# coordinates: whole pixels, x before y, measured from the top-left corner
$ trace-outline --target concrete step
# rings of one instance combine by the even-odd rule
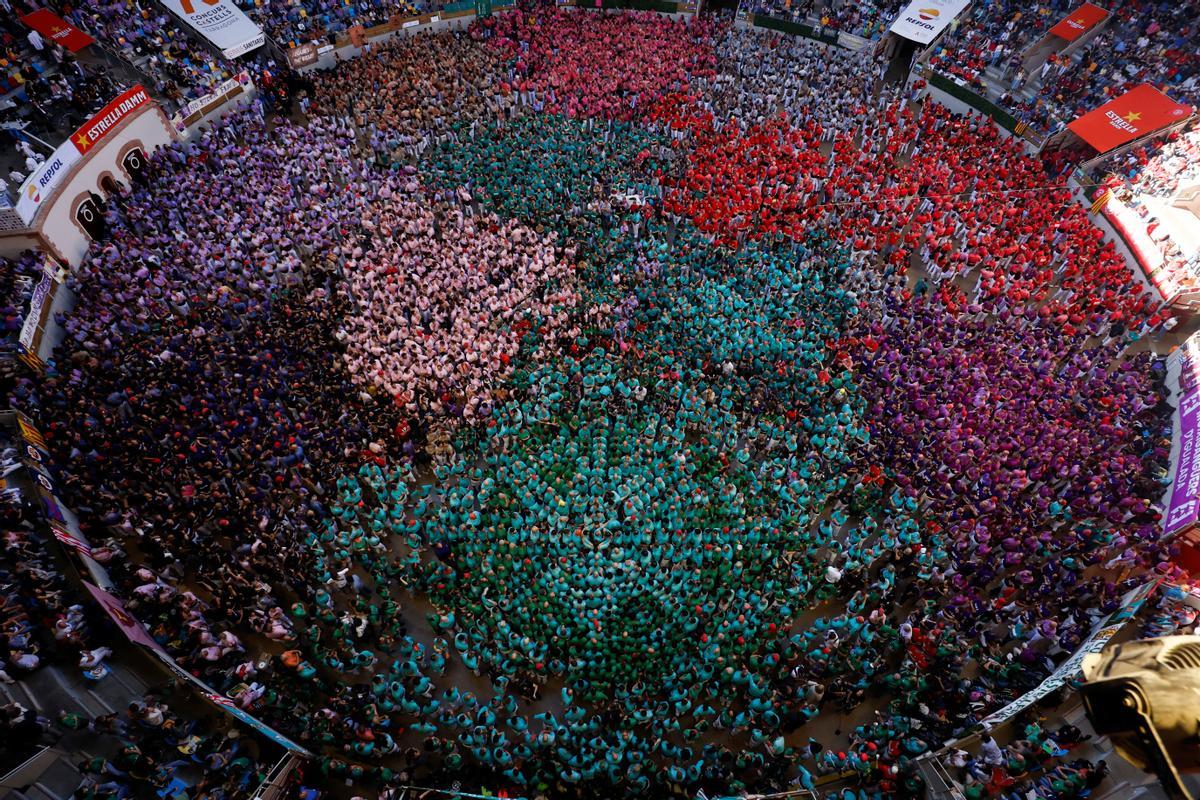
[[[87,690],[95,699],[115,711],[123,711],[133,702],[140,700],[145,692],[141,691],[131,691],[128,685],[118,678],[119,672],[116,669],[98,681],[88,683]]]
[[[30,693],[20,681],[12,684],[0,684],[0,698],[6,698],[6,702],[14,702],[19,703],[27,708],[31,708],[35,710],[41,710]]]
[[[50,796],[63,799],[70,798],[82,781],[82,776],[76,769],[69,756],[63,756],[43,774],[35,784],[35,786]]]
[[[65,798],[59,798],[52,795],[41,789],[36,785],[25,788],[20,795],[28,800],[65,800]]]

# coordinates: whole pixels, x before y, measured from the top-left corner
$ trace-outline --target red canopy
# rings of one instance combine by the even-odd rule
[[[1049,33],[1069,41],[1073,41],[1083,35],[1105,19],[1108,15],[1108,11],[1086,1],[1082,6],[1076,9],[1050,29]]]
[[[94,43],[94,39],[58,16],[49,10],[41,9],[20,18],[29,27],[73,53],[78,51]]]
[[[1068,128],[1098,151],[1102,153],[1186,118],[1194,112],[1190,106],[1177,103],[1149,84],[1143,84],[1073,121]]]

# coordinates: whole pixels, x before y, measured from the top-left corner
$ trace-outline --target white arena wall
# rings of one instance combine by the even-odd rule
[[[170,122],[156,103],[152,102],[137,109],[124,118],[80,160],[69,167],[67,177],[52,190],[49,198],[42,202],[31,222],[16,231],[6,225],[7,232],[0,233],[0,256],[13,257],[30,248],[37,248],[74,267],[81,262],[92,241],[75,216],[81,204],[93,193],[106,197],[107,193],[100,184],[108,177],[119,184],[130,185],[131,177],[121,161],[137,147],[146,155],[177,138]]]

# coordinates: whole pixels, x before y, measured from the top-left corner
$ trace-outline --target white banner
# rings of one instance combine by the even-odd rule
[[[16,211],[23,221],[28,224],[32,222],[43,202],[48,199],[53,190],[66,176],[71,166],[81,158],[80,153],[69,139],[61,145],[36,169],[32,172],[21,186],[16,206]]]
[[[54,282],[53,277],[49,271],[44,271],[41,279],[32,293],[29,311],[19,334],[19,342],[27,351],[31,351],[37,328],[40,322],[43,310],[50,295]]]
[[[968,4],[970,0],[915,0],[903,9],[889,30],[903,37],[922,44],[930,44]]]
[[[243,71],[234,78],[228,79],[218,86],[211,92],[196,100],[190,101],[171,120],[179,131],[185,131],[185,120],[194,114],[217,103],[222,102],[239,87],[248,92],[254,88],[248,72]]]
[[[253,22],[230,0],[160,0],[161,4],[184,21],[198,33],[222,51],[225,57],[234,58],[255,49],[265,43],[265,36],[260,28]]]

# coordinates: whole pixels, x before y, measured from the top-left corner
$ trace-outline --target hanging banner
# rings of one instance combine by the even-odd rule
[[[898,35],[921,44],[929,44],[941,33],[968,4],[970,0],[915,0],[902,10],[890,29]]]
[[[67,176],[70,167],[80,160],[79,151],[69,142],[64,142],[43,162],[30,174],[19,190],[16,211],[23,221],[28,224],[32,222],[44,202],[50,197],[54,190]]]
[[[1068,128],[1100,153],[1107,151],[1189,117],[1194,112],[1191,107],[1174,101],[1150,84],[1141,84],[1115,99],[1078,118],[1069,124]]]
[[[1168,361],[1172,361],[1178,364],[1180,369],[1179,386],[1185,393],[1190,392],[1200,387],[1200,332],[1188,338],[1177,350],[1168,357]]]
[[[202,116],[210,112],[216,107],[225,103],[238,94],[252,90],[254,86],[248,72],[244,71],[233,78],[228,79],[216,87],[209,93],[186,104],[172,119],[178,130],[184,130],[191,119],[197,115]]]
[[[162,5],[185,22],[199,34],[219,49],[226,58],[235,58],[259,47],[265,43],[265,36],[260,28],[253,22],[230,0],[158,0]]]
[[[17,419],[21,437],[34,446],[44,452],[48,454],[48,448],[44,439],[40,433],[30,420],[23,414],[19,412]]]
[[[71,138],[71,142],[80,154],[86,154],[120,122],[136,110],[151,102],[150,96],[145,88],[139,84],[122,93],[76,130]]]
[[[1059,37],[1068,41],[1073,41],[1079,38],[1105,20],[1109,14],[1106,10],[1086,1],[1082,6],[1074,10],[1066,17],[1049,30],[1049,34]]]
[[[80,555],[89,558],[93,558],[93,552],[90,544],[80,539],[68,530],[60,525],[51,525],[54,537],[63,545],[70,548]]]
[[[294,753],[305,755],[311,755],[308,751],[243,710],[232,700],[218,693],[212,691],[202,692],[207,699],[261,734]]]
[[[43,271],[42,277],[32,293],[29,310],[19,334],[19,343],[27,350],[33,350],[34,340],[42,318],[43,311],[51,295],[54,284],[53,276],[49,272]]]
[[[21,17],[22,22],[42,35],[73,53],[77,52],[93,44],[95,40],[90,36],[47,9],[41,9]]]
[[[310,42],[292,48],[287,52],[287,56],[290,66],[294,69],[299,69],[310,65],[316,63],[319,57],[318,48],[318,44]]]
[[[986,730],[1008,720],[1023,710],[1075,678],[1080,671],[1084,656],[1100,652],[1116,634],[1136,613],[1149,595],[1157,588],[1159,581],[1150,581],[1126,594],[1118,611],[1105,618],[1074,653],[1037,687],[998,711],[980,721]]]
[[[161,646],[146,631],[142,625],[125,607],[123,602],[106,591],[87,581],[82,581],[85,587],[131,642],[142,645],[157,652],[165,652]]]
[[[1192,391],[1182,397],[1178,410],[1179,439],[1180,443],[1167,516],[1164,522],[1164,534],[1171,535],[1195,523],[1200,515],[1200,460],[1197,453],[1197,437],[1200,432],[1200,391]]]

